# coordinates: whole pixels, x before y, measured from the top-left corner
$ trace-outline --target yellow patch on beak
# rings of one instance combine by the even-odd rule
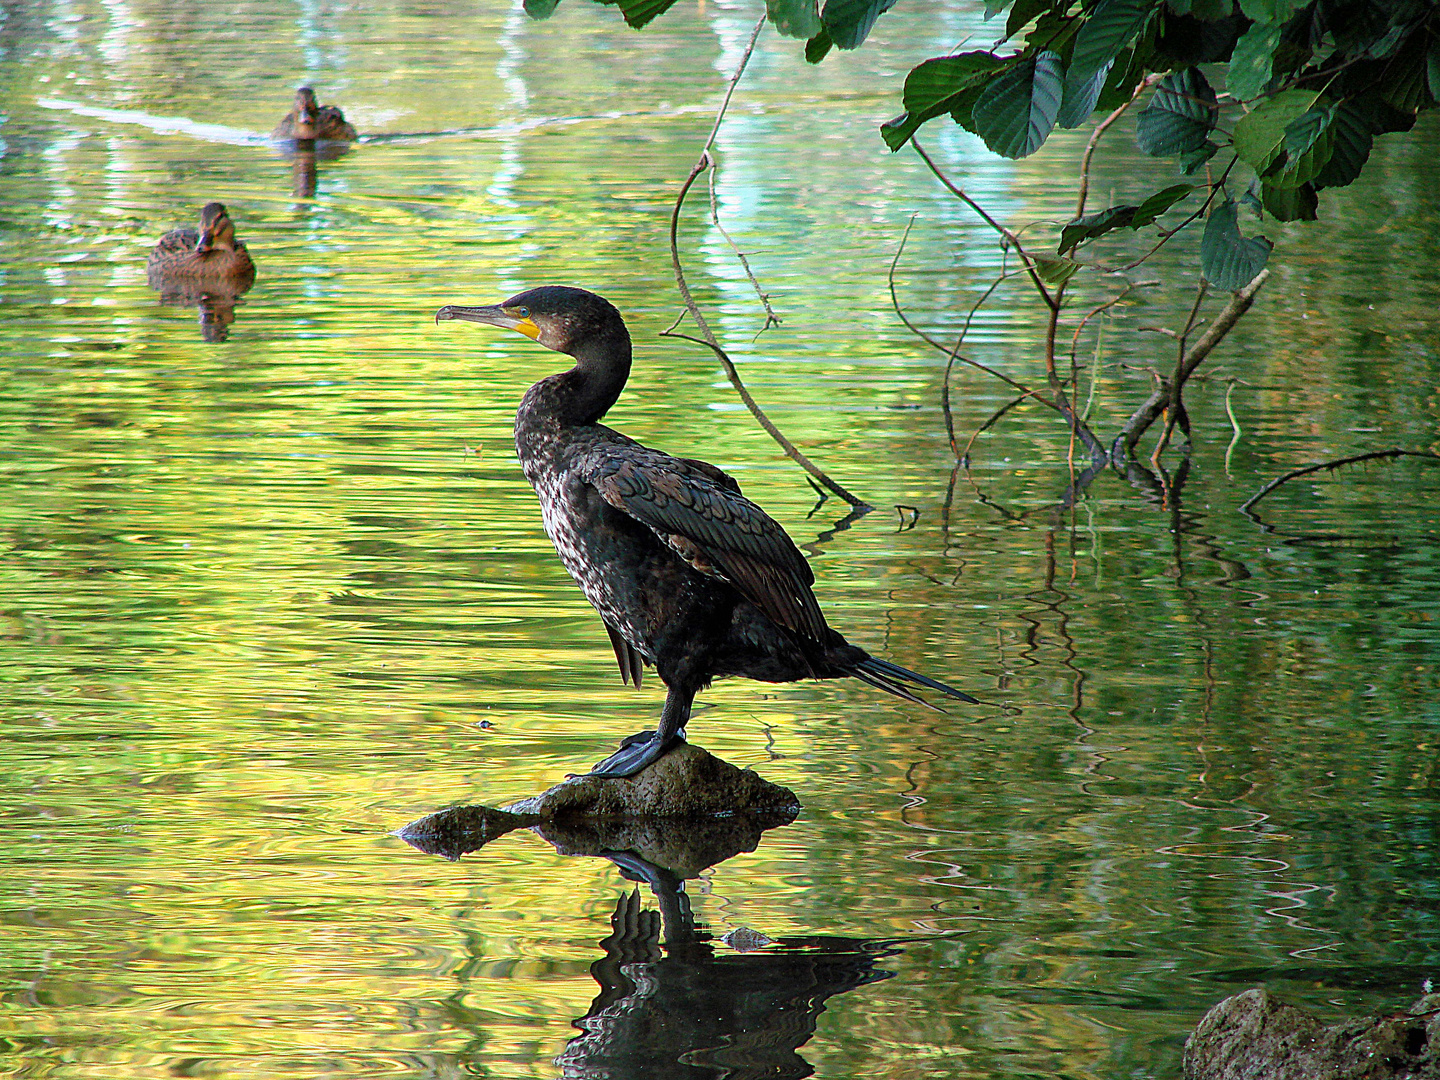
[[[515,330],[533,340],[538,340],[541,330],[534,320],[528,316],[522,317],[518,317],[514,327]]]

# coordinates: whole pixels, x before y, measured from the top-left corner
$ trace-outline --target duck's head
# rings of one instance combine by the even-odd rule
[[[319,113],[319,106],[313,89],[307,85],[297,89],[292,110],[294,138],[299,139],[312,139],[316,136]]]
[[[622,348],[628,366],[629,336],[620,313],[610,302],[595,293],[577,287],[550,285],[521,292],[498,304],[481,306],[445,305],[435,314],[436,322],[454,320],[479,322],[514,330],[555,351],[580,358],[592,355],[598,350],[614,353]]]
[[[235,251],[235,230],[224,205],[218,202],[210,202],[202,208],[200,219],[200,231],[195,250],[198,254],[214,250]]]

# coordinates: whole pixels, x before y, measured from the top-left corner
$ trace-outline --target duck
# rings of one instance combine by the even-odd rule
[[[346,121],[341,109],[333,105],[319,106],[314,91],[309,85],[297,88],[292,108],[271,133],[271,139],[277,141],[326,141],[347,142],[356,140],[359,136],[354,126]]]
[[[524,394],[515,416],[515,443],[522,472],[538,496],[544,527],[564,566],[605,624],[622,681],[640,686],[645,666],[652,666],[668,692],[656,727],[629,737],[586,775],[598,778],[633,777],[684,740],[696,695],[718,677],[740,676],[771,683],[852,677],[907,701],[936,708],[910,688],[917,687],[975,704],[978,699],[944,683],[870,654],[829,626],[813,592],[813,570],[781,525],[743,494],[735,479],[713,464],[652,449],[600,422],[624,390],[632,365],[632,341],[616,306],[594,292],[567,285],[545,285],[516,294],[496,305],[443,305],[434,320],[475,322],[512,330],[574,360],[573,368],[541,379]]]
[[[200,210],[200,228],[182,227],[166,232],[151,251],[147,260],[147,278],[152,288],[168,293],[197,293],[239,295],[249,288],[255,278],[255,267],[245,245],[236,239],[234,226],[222,202],[209,202]]]

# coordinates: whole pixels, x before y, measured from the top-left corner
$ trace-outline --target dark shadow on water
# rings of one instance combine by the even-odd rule
[[[703,1078],[798,1080],[815,1072],[798,1051],[813,1035],[828,998],[894,975],[876,965],[900,951],[895,941],[806,935],[775,940],[743,926],[717,939],[695,920],[684,883],[712,865],[756,847],[766,830],[790,823],[795,813],[729,816],[696,820],[665,819],[544,823],[489,808],[469,806],[441,811],[406,826],[398,834],[415,848],[454,860],[518,827],[531,827],[563,855],[606,857],[626,880],[647,885],[659,910],[645,910],[639,888],[617,898],[608,934],[598,942],[603,954],[589,966],[599,990],[586,1013],[571,1024],[579,1031],[555,1060],[564,1077],[580,1080],[696,1080]]]

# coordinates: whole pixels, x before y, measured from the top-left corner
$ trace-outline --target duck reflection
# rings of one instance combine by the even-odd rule
[[[164,306],[196,307],[201,335],[204,341],[217,343],[226,341],[236,316],[236,307],[244,302],[238,293],[209,293],[184,290],[161,293],[160,302]]]
[[[831,937],[798,937],[776,940],[742,927],[717,942],[694,918],[684,881],[739,852],[754,850],[764,832],[793,820],[795,811],[700,820],[539,822],[485,807],[456,807],[413,823],[399,834],[416,848],[455,859],[519,826],[530,826],[562,854],[608,858],[625,879],[649,886],[659,910],[646,910],[639,888],[619,897],[610,920],[610,933],[598,942],[604,954],[589,967],[599,990],[587,1012],[572,1023],[579,1032],[555,1060],[563,1077],[579,1080],[675,1080],[809,1077],[814,1070],[797,1051],[811,1038],[829,997],[893,976],[877,964],[899,950],[893,942]]]

